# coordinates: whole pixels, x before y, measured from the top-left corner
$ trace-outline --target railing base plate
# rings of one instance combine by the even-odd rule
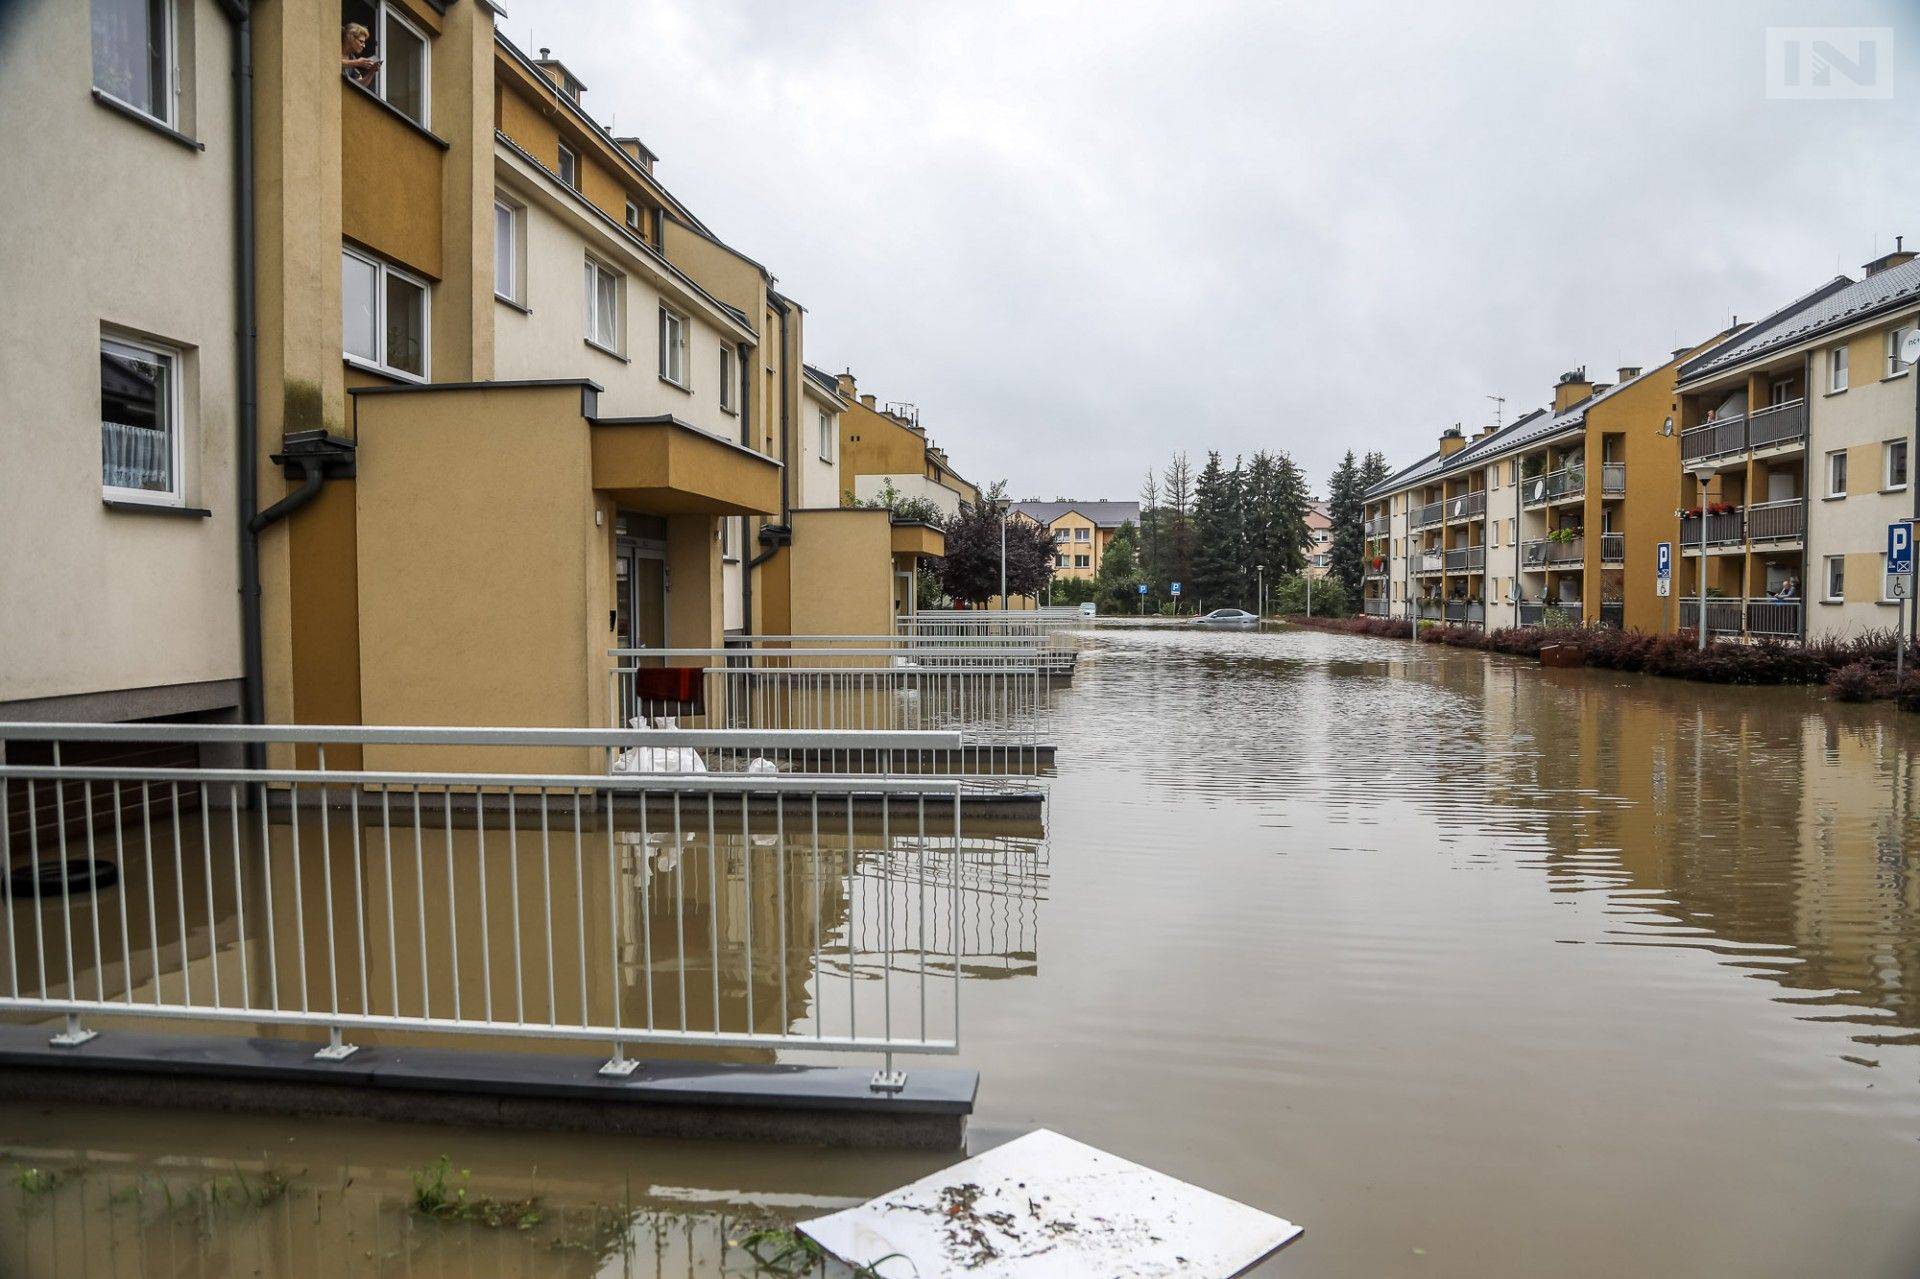
[[[97,1037],[99,1031],[75,1028],[68,1031],[55,1034],[50,1037],[49,1042],[53,1045],[59,1047],[74,1047],[85,1043]]]
[[[603,1077],[623,1078],[632,1075],[639,1065],[638,1059],[615,1058],[607,1061],[599,1067],[596,1073]]]
[[[875,1092],[896,1093],[904,1091],[907,1080],[906,1072],[895,1070],[891,1071],[884,1070],[875,1072],[870,1083],[870,1089]]]
[[[316,1051],[313,1055],[315,1059],[327,1061],[339,1061],[347,1059],[360,1050],[359,1045],[347,1043],[338,1043],[329,1045]]]

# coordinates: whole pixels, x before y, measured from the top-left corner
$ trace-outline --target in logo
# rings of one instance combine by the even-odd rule
[[[1885,27],[1768,27],[1766,35],[1766,95],[1773,99],[1885,99],[1893,97],[1892,59],[1893,29]]]

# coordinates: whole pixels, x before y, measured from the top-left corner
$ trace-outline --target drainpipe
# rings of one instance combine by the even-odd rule
[[[235,176],[236,186],[238,327],[236,356],[238,395],[236,500],[243,677],[241,716],[244,723],[259,724],[264,718],[260,572],[256,521],[258,501],[256,450],[258,446],[256,278],[252,37],[249,0],[220,0],[234,28],[233,75],[235,98]],[[264,753],[257,743],[247,747],[249,766],[258,767]]]
[[[1814,355],[1810,350],[1805,357],[1803,380],[1803,399],[1808,420],[1802,467],[1802,502],[1803,506],[1802,571],[1798,592],[1801,611],[1798,626],[1798,640],[1805,644],[1809,617],[1809,584],[1804,575],[1809,569],[1809,553],[1813,545],[1811,525],[1811,490],[1814,473],[1815,454],[1812,434]],[[1920,407],[1915,416],[1920,422]],[[1748,498],[1751,507],[1751,493]]]
[[[751,613],[753,572],[781,549],[792,544],[791,508],[790,504],[791,412],[788,386],[790,379],[788,340],[790,333],[791,308],[776,295],[772,295],[772,302],[777,312],[782,375],[778,382],[779,434],[781,458],[781,487],[780,520],[776,526],[762,526],[756,540],[766,548],[743,564],[743,633],[750,635],[754,633]]]

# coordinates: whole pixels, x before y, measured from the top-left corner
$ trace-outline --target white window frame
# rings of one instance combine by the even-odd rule
[[[737,354],[734,348],[723,340],[720,344],[720,381],[719,404],[721,410],[730,415],[738,415],[735,402],[737,379]]]
[[[739,517],[721,517],[720,524],[722,558],[724,563],[738,563],[740,558],[734,531]]]
[[[499,264],[498,253],[499,228],[496,221],[495,233],[496,245],[494,293],[497,298],[519,305],[525,306],[526,279],[524,247],[525,243],[524,231],[527,214],[525,206],[498,194],[494,201],[495,211],[507,213],[509,245],[508,265],[511,278],[508,291],[502,292],[499,286],[498,271]]]
[[[1903,336],[1914,329],[1913,321],[1906,321],[1886,331],[1885,336],[1886,350],[1884,379],[1891,379],[1905,376],[1913,366],[1901,360],[1899,350]]]
[[[684,390],[688,389],[686,376],[689,320],[685,315],[663,304],[659,307],[658,338],[659,376],[664,380]],[[669,336],[670,327],[673,337],[670,345]]]
[[[1847,494],[1847,449],[1829,451],[1826,455],[1826,497],[1830,499],[1844,499]],[[1837,478],[1838,488],[1834,487]]]
[[[182,73],[179,42],[180,28],[177,0],[165,0],[164,7],[165,30],[162,35],[163,69],[164,84],[157,87],[156,102],[165,109],[160,112],[138,105],[100,85],[93,77],[90,66],[90,79],[95,90],[116,103],[171,129],[178,129],[182,94]],[[93,49],[89,40],[90,57]]]
[[[1090,543],[1092,539],[1092,529],[1082,526],[1074,527],[1074,541],[1077,543]]]
[[[424,129],[431,129],[432,79],[432,41],[427,32],[383,0],[376,10],[376,36],[382,57],[376,73],[374,91],[381,101]],[[389,45],[386,28],[390,21],[397,22],[420,41],[422,50],[421,87],[422,118],[417,120],[392,103],[387,94],[387,61],[385,55]]]
[[[1076,554],[1074,557],[1074,568],[1078,569],[1091,567],[1090,561],[1091,557],[1087,555]]]
[[[583,258],[584,314],[584,337],[588,344],[624,360],[625,305],[625,275],[591,253]],[[605,335],[599,331],[599,281],[602,276],[613,281],[614,313],[612,318],[613,332]]]
[[[1905,491],[1911,474],[1912,457],[1908,441],[1904,437],[1882,441],[1882,492],[1891,493]],[[1898,482],[1894,482],[1892,463],[1897,448],[1904,464],[1902,468],[1906,473]]]
[[[834,428],[833,415],[824,409],[819,411],[817,423],[817,451],[820,462],[831,463],[835,460],[835,450],[837,442],[837,433]]]
[[[625,202],[625,215],[624,224],[628,230],[637,236],[641,234],[641,222],[639,206],[630,199]]]
[[[1822,601],[1833,603],[1843,603],[1845,598],[1845,555],[1828,555],[1822,559]],[[1833,592],[1833,574],[1835,566],[1839,568],[1841,577],[1839,594]]]
[[[171,451],[170,470],[174,486],[166,491],[124,488],[100,482],[103,500],[182,508],[185,504],[185,435],[183,379],[184,353],[176,348],[116,333],[103,332],[98,340],[101,350],[117,346],[133,354],[166,362],[169,371],[167,405]],[[105,425],[105,408],[101,403],[97,416],[98,423]]]
[[[374,338],[378,353],[373,361],[346,351],[343,343],[343,359],[349,364],[389,377],[415,383],[427,383],[431,375],[432,288],[426,280],[369,254],[343,245],[342,255],[373,267],[375,271],[374,292]],[[387,360],[386,342],[387,280],[390,275],[421,289],[422,295],[422,371],[416,373],[391,366]]]
[[[580,190],[580,158],[579,153],[564,143],[556,143],[556,174],[563,185],[577,192]],[[571,178],[566,172],[571,168]]]
[[[1845,343],[1831,349],[1828,353],[1829,393],[1835,394],[1847,391],[1849,383],[1849,348]]]

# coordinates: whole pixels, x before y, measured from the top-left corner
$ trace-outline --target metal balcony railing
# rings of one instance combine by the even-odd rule
[[[1448,600],[1445,605],[1445,620],[1451,623],[1476,624],[1484,624],[1485,617],[1483,604],[1478,601],[1466,600]]]
[[[1445,518],[1449,521],[1459,521],[1477,518],[1484,514],[1486,506],[1486,494],[1484,490],[1477,490],[1445,500],[1446,513]]]
[[[1754,504],[1747,509],[1748,538],[1751,542],[1800,540],[1804,537],[1805,523],[1805,504],[1798,497],[1779,501]]]
[[[1418,617],[1424,620],[1443,620],[1443,604],[1438,601],[1424,601],[1418,604]]]
[[[1746,607],[1747,629],[1750,634],[1774,637],[1796,637],[1800,634],[1802,610],[1802,601],[1749,600]]]
[[[1366,521],[1364,525],[1365,536],[1369,538],[1386,536],[1390,530],[1390,518],[1386,516],[1380,516]]]
[[[1603,563],[1615,564],[1624,563],[1624,534],[1615,532],[1601,533],[1601,559]]]
[[[1743,416],[1716,420],[1684,431],[1681,436],[1681,455],[1683,464],[1716,459],[1742,453],[1747,450],[1747,419]]]
[[[1708,635],[1720,634],[1737,635],[1742,632],[1745,613],[1745,601],[1741,599],[1724,599],[1709,598],[1706,602]],[[1679,617],[1681,629],[1698,629],[1700,601],[1696,598],[1683,597],[1680,601]]]
[[[1744,538],[1744,517],[1741,511],[1705,515],[1705,545],[1709,548],[1740,545]],[[1681,519],[1681,545],[1683,549],[1698,550],[1702,544],[1702,516],[1686,516]]]
[[[1545,559],[1549,566],[1559,566],[1579,564],[1585,560],[1584,537],[1575,537],[1570,540],[1560,541],[1550,539],[1545,542]]]
[[[1525,506],[1531,507],[1545,505],[1584,495],[1585,483],[1584,465],[1571,465],[1546,474],[1524,478],[1522,482],[1522,499]]]
[[[1440,522],[1443,516],[1444,502],[1433,502],[1414,509],[1409,518],[1410,527],[1417,530],[1431,526]]]
[[[1373,616],[1388,616],[1390,603],[1386,598],[1368,597],[1363,602],[1363,609],[1366,615]]]
[[[1524,603],[1517,604],[1517,615],[1520,626],[1537,626],[1542,623],[1546,606],[1541,603]]]
[[[1805,442],[1807,436],[1808,416],[1807,404],[1804,398],[1757,410],[1749,416],[1749,447],[1755,450]]]
[[[1420,574],[1439,573],[1444,570],[1444,555],[1439,552],[1422,552],[1413,556],[1415,572]]]
[[[1626,471],[1625,464],[1621,462],[1603,462],[1602,491],[1604,495],[1613,496],[1623,495],[1626,491]]]
[[[1549,544],[1545,539],[1533,539],[1523,543],[1521,548],[1523,568],[1535,569],[1544,567],[1547,561],[1547,548]]]

